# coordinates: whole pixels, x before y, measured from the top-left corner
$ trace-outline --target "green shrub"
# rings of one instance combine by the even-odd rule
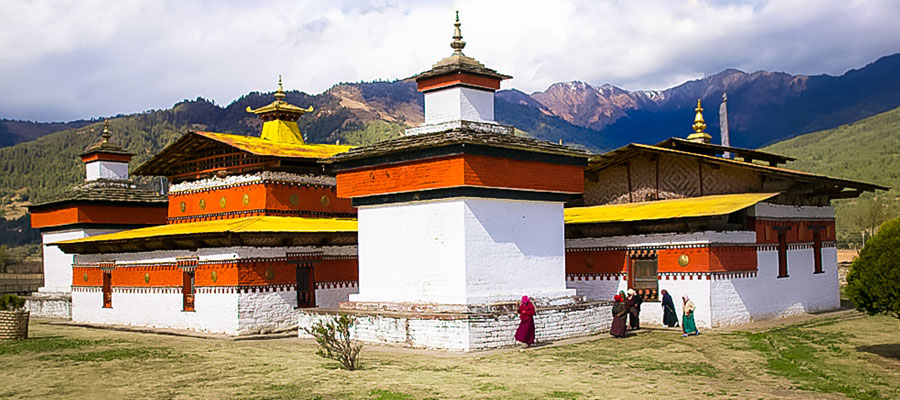
[[[354,317],[344,314],[325,322],[318,322],[310,328],[303,328],[305,332],[313,336],[320,347],[317,349],[316,354],[324,358],[336,360],[340,362],[345,370],[354,370],[359,367],[358,360],[363,345],[355,343],[350,338],[350,329],[355,321]]]
[[[900,319],[900,216],[884,223],[873,237],[867,241],[860,253],[858,258],[854,260],[847,277],[848,285],[846,291],[848,298],[853,302],[857,309],[871,315],[880,314],[887,314]]]
[[[11,294],[0,297],[0,310],[11,311],[19,311],[24,309],[25,305],[25,299],[18,296]]]

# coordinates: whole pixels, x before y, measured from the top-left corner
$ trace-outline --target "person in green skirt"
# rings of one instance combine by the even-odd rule
[[[682,297],[684,303],[683,308],[683,319],[682,323],[683,331],[683,337],[687,337],[689,335],[700,335],[699,331],[696,326],[694,318],[695,305],[687,295]]]

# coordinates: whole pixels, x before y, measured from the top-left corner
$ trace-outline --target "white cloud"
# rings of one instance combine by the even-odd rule
[[[680,1],[664,0],[626,1],[504,1],[462,0],[444,3],[321,1],[222,2],[165,0],[151,1],[72,1],[36,2],[16,0],[0,2],[0,117],[45,120],[63,120],[168,107],[181,99],[203,96],[224,104],[249,91],[271,91],[277,75],[282,73],[287,87],[317,94],[337,82],[402,78],[421,71],[448,54],[453,10],[460,9],[467,54],[515,78],[504,85],[532,93],[558,81],[582,80],[597,84],[608,82],[629,89],[661,89],[730,67],[751,71],[765,69],[799,74],[840,73],[900,50],[895,38],[900,37],[900,3],[893,1],[783,0],[767,2]]]

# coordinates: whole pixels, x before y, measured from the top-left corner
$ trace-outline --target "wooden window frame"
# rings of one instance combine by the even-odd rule
[[[183,270],[182,294],[183,300],[183,312],[195,312],[196,287],[195,282],[195,270]]]
[[[112,296],[111,275],[112,271],[103,270],[102,273],[102,308],[112,308]]]
[[[787,278],[790,276],[788,271],[787,242],[787,232],[791,230],[791,226],[774,226],[773,229],[777,232],[778,244],[778,274],[777,278]]]
[[[813,231],[813,248],[814,266],[814,270],[813,274],[821,274],[825,272],[823,268],[822,255],[822,233],[827,227],[823,225],[810,225],[807,227]]]

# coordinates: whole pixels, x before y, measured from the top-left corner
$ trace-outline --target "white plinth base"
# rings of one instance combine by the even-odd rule
[[[55,318],[71,320],[71,315],[72,299],[71,292],[57,292],[41,291],[39,288],[39,292],[34,293],[30,296],[26,297],[26,308],[33,317]]]
[[[456,351],[476,351],[515,346],[514,336],[519,323],[519,318],[514,310],[515,304],[508,303],[504,306],[499,304],[471,305],[465,306],[471,309],[482,307],[486,312],[477,313],[429,312],[410,312],[350,309],[345,308],[337,309],[306,309],[298,312],[299,338],[310,338],[303,328],[325,321],[342,314],[348,314],[357,318],[350,334],[352,338],[361,342],[371,344]],[[611,304],[607,302],[569,302],[563,305],[539,306],[535,318],[537,343],[608,332],[612,321]]]

